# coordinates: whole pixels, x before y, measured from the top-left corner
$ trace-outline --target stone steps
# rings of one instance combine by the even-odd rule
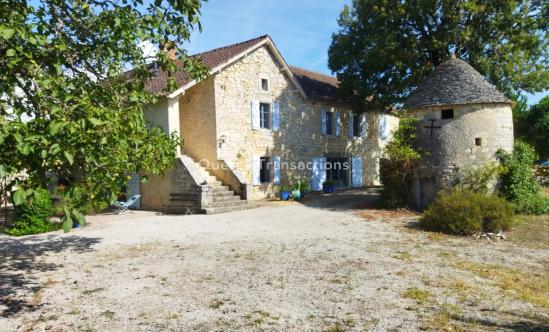
[[[207,208],[204,212],[207,214],[215,214],[224,213],[243,210],[256,208],[260,207],[260,203],[247,203],[243,205],[235,206],[223,206]]]
[[[214,196],[213,199],[214,204],[217,202],[240,202],[241,200],[242,199],[238,196],[233,194],[232,196],[227,195],[219,196]]]
[[[167,213],[182,214],[186,214],[190,208],[193,213],[204,213],[208,214],[221,213],[258,207],[260,205],[256,202],[252,203],[241,199],[230,187],[225,185],[198,163],[186,156],[184,156],[186,162],[190,167],[194,166],[197,173],[205,180],[207,185],[212,187],[212,206],[202,211],[198,211],[198,203],[196,194],[175,193],[170,193],[170,202],[167,208]],[[176,176],[176,182],[180,179]]]

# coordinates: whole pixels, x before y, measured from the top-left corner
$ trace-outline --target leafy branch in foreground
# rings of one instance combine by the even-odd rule
[[[83,213],[113,201],[132,173],[147,173],[160,174],[172,164],[180,140],[175,134],[167,135],[159,128],[151,127],[144,118],[143,109],[158,98],[146,92],[144,82],[153,75],[148,63],[151,59],[144,54],[140,45],[145,42],[160,47],[167,44],[179,52],[180,61],[176,63],[163,52],[159,52],[156,60],[160,69],[168,72],[167,92],[175,87],[174,75],[175,70],[184,70],[197,79],[206,76],[206,68],[179,47],[184,41],[188,41],[191,31],[201,27],[198,19],[201,2],[197,0],[160,0],[147,4],[140,0],[124,0],[120,2],[105,0],[86,0],[75,2],[67,0],[43,0],[37,3],[20,0],[7,0],[0,4],[0,160],[1,176],[16,175],[8,186],[14,189],[12,197],[16,205],[22,204],[39,189],[51,187],[53,178],[65,179],[70,188],[61,192],[61,203],[70,202],[62,208],[65,221],[76,219],[83,223]],[[132,68],[132,75],[121,75],[126,68]]]

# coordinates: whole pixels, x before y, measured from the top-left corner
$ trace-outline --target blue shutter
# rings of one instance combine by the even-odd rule
[[[274,131],[278,131],[280,128],[280,105],[278,102],[274,102],[276,103],[273,103],[272,120],[272,130]]]
[[[260,102],[255,100],[251,102],[251,120],[252,128],[255,129],[259,129],[260,127]]]
[[[367,134],[367,122],[366,113],[362,113],[360,119],[360,136],[365,137]]]
[[[336,136],[340,136],[341,134],[341,129],[342,125],[341,120],[341,113],[339,112],[334,112],[335,124],[335,134]]]
[[[352,157],[352,186],[355,187],[361,187],[362,185],[362,158],[360,157]]]
[[[312,185],[311,187],[313,191],[317,191],[322,190],[322,186],[326,179],[326,173],[325,168],[326,158],[324,157],[315,157],[317,158],[313,158],[312,181]]]
[[[380,123],[380,135],[382,140],[388,139],[389,133],[388,119],[386,114],[384,114],[381,116]]]
[[[348,137],[354,137],[354,129],[353,122],[354,114],[352,113],[347,113],[348,117]]]
[[[252,181],[253,185],[259,185],[261,181],[260,178],[260,169],[261,165],[260,158],[259,156],[253,156],[252,159]]]
[[[280,156],[273,156],[273,183],[276,184],[280,184],[281,173]]]
[[[326,115],[326,111],[321,111],[321,134],[325,136],[327,135],[327,130]]]

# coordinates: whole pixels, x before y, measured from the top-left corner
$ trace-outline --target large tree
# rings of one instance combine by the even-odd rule
[[[549,97],[545,97],[538,102],[538,104],[533,105],[528,109],[523,109],[515,112],[515,127],[516,137],[525,141],[533,146],[541,159],[545,160],[549,159]]]
[[[43,0],[39,2],[28,2],[24,0],[5,0],[0,3],[0,178],[10,174],[26,174],[14,180],[14,202],[19,205],[38,188],[46,188],[53,172],[69,181],[68,190],[60,193],[68,228],[71,218],[81,219],[84,206],[95,207],[113,201],[132,173],[160,173],[172,164],[180,138],[163,133],[161,129],[152,127],[146,122],[142,110],[146,105],[155,101],[155,97],[144,90],[144,82],[153,74],[148,65],[149,60],[142,50],[142,42],[178,49],[181,63],[175,64],[166,53],[159,52],[157,61],[161,69],[168,71],[171,78],[176,69],[183,69],[198,78],[205,74],[204,67],[188,56],[180,46],[188,40],[192,30],[200,27],[198,18],[201,0],[156,0],[148,4],[140,0],[111,1],[107,0]],[[132,75],[120,75],[128,68],[133,68]],[[170,79],[166,90],[173,89],[174,80]]]
[[[401,103],[409,94],[432,70],[435,66],[448,59],[453,53],[470,64],[501,90],[509,94],[521,91],[533,92],[546,90],[549,86],[549,58],[547,30],[549,17],[549,2],[530,0],[403,0],[353,0],[352,7],[345,6],[339,20],[340,30],[333,35],[329,55],[329,65],[341,81],[341,93],[352,102],[356,108],[364,109],[365,100],[372,100],[370,106],[385,107]]]

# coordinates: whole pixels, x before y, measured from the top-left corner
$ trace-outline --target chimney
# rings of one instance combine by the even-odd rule
[[[170,60],[174,61],[177,60],[177,51],[175,47],[174,48],[174,43],[170,41],[168,41],[161,46],[162,52],[164,52]]]

